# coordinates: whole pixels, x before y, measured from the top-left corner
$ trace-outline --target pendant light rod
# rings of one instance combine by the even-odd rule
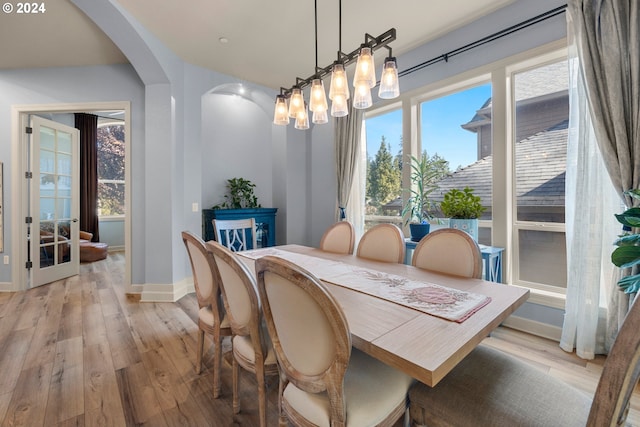
[[[294,88],[304,89],[306,87],[311,85],[313,79],[319,78],[322,79],[331,73],[333,65],[339,62],[343,63],[345,67],[356,61],[362,47],[367,47],[374,51],[386,46],[390,43],[396,40],[396,29],[392,28],[378,36],[374,37],[365,32],[365,39],[364,43],[350,53],[346,54],[338,51],[339,59],[323,68],[316,67],[316,73],[304,79],[296,77],[296,84],[289,88],[280,87],[280,94],[286,97],[290,96]]]

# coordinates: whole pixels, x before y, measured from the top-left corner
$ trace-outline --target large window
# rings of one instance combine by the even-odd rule
[[[99,216],[123,216],[125,213],[125,158],[124,125],[116,122],[98,126],[97,138],[98,156],[98,212]]]
[[[464,73],[464,78],[451,77],[445,81],[429,84],[420,95],[414,91],[402,101],[402,109],[390,111],[389,106],[383,106],[381,112],[369,111],[365,119],[369,170],[367,194],[367,220],[397,218],[398,225],[403,222],[397,215],[402,210],[401,188],[402,146],[406,155],[418,156],[425,152],[430,157],[442,158],[448,162],[449,174],[439,182],[439,190],[432,195],[437,202],[448,189],[470,187],[479,195],[486,210],[480,221],[479,243],[504,247],[503,281],[532,288],[532,301],[556,307],[563,307],[566,284],[566,261],[564,203],[568,107],[566,51],[559,43],[545,53],[540,48],[534,56],[528,52],[483,68],[475,75],[471,72]],[[382,175],[371,174],[381,164],[393,172],[393,190],[377,197],[370,177],[381,179]],[[410,140],[402,142],[402,129],[411,130],[411,135],[403,135]]]

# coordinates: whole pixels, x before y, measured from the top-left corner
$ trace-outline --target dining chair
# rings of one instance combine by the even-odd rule
[[[216,240],[234,252],[257,248],[257,234],[255,218],[246,218],[248,219],[227,220],[212,219],[216,237]],[[250,241],[248,241],[247,235],[249,235]],[[251,242],[252,246],[248,246]]]
[[[254,277],[244,264],[237,259],[235,254],[218,242],[211,241],[206,243],[207,248],[211,253],[215,261],[224,304],[232,333],[233,412],[237,414],[240,410],[239,392],[239,366],[246,370],[255,374],[258,386],[258,399],[260,426],[266,427],[267,414],[266,409],[266,376],[278,375],[277,360],[266,328],[262,320],[263,316]]]
[[[428,234],[420,240],[414,251],[412,259],[412,265],[422,269],[470,278],[482,278],[482,258],[480,248],[474,239],[466,232],[451,228],[442,228]]]
[[[437,385],[431,388],[421,384],[414,385],[410,391],[410,417],[413,425],[448,426],[484,425],[489,426],[586,426],[593,427],[625,425],[631,393],[637,384],[640,372],[640,305],[634,303],[620,329],[606,360],[593,398],[532,366],[500,351],[481,345],[473,351]]]
[[[403,263],[404,260],[405,248],[404,236],[401,229],[394,224],[386,223],[382,223],[372,227],[365,232],[359,241],[356,256],[378,261],[393,263]]]
[[[218,398],[220,391],[220,375],[222,354],[221,343],[224,336],[231,336],[231,330],[228,318],[222,306],[221,299],[221,294],[216,275],[215,261],[207,250],[204,241],[191,232],[183,231],[182,236],[190,261],[193,276],[196,295],[199,307],[198,316],[198,335],[196,369],[196,373],[200,375],[202,368],[202,357],[204,349],[204,334],[207,333],[213,337],[214,345],[214,360],[213,377],[214,381],[213,392],[214,398]]]
[[[391,426],[406,413],[407,401],[406,394],[414,379],[352,347],[351,337],[347,320],[339,304],[320,281],[309,272],[284,259],[272,256],[266,256],[256,260],[257,281],[266,321],[280,367],[279,404],[280,426],[286,426],[288,421],[297,426]]]
[[[355,243],[355,231],[353,225],[348,221],[340,221],[331,225],[324,233],[320,242],[320,249],[327,252],[342,254],[353,254]]]

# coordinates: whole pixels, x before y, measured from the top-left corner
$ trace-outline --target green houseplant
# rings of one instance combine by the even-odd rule
[[[255,194],[255,189],[256,185],[249,180],[242,178],[232,178],[227,180],[227,192],[224,196],[225,201],[222,203],[211,208],[214,209],[234,209],[257,208],[261,207]]]
[[[473,193],[473,189],[466,187],[462,190],[456,189],[452,189],[445,193],[442,201],[440,207],[445,217],[450,218],[450,227],[463,230],[469,233],[477,242],[478,234],[478,219],[485,210],[481,203],[481,198]]]
[[[633,228],[637,231],[640,226],[640,207],[633,207],[620,214],[616,214],[615,217],[623,226],[624,233],[613,243],[618,247],[612,252],[611,259],[613,264],[621,268],[633,268],[632,273],[618,281],[618,286],[626,293],[637,293],[640,289],[640,275],[636,266],[640,265],[640,233],[633,232]],[[623,193],[635,199],[640,199],[640,189],[633,189]]]
[[[433,164],[434,160],[429,159],[425,151],[420,158],[411,155],[411,160],[410,164],[411,168],[411,187],[403,189],[409,194],[402,211],[402,216],[406,218],[405,225],[409,223],[412,241],[418,241],[431,230],[429,222],[433,217],[430,212],[437,207],[436,203],[430,199],[431,193],[437,189],[436,181],[441,177],[440,168]],[[445,162],[445,160],[439,159],[434,162]]]

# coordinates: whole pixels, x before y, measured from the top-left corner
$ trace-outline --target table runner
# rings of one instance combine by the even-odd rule
[[[327,282],[391,301],[445,319],[461,323],[490,302],[491,298],[484,295],[459,290],[432,283],[412,280],[405,277],[361,267],[337,261],[271,248],[243,251],[239,255],[254,259],[268,255],[280,257],[304,268],[320,279]]]

